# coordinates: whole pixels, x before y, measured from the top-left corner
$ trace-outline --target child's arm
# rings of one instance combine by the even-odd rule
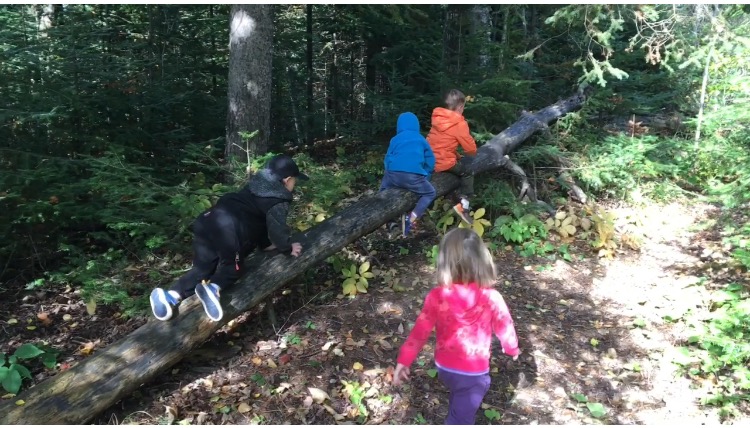
[[[292,250],[293,243],[291,239],[291,231],[286,222],[289,209],[289,202],[282,202],[275,205],[269,209],[266,215],[266,220],[269,238],[272,245],[282,252],[288,252]]]
[[[409,367],[417,356],[426,342],[429,338],[436,323],[437,305],[434,292],[430,292],[425,299],[423,308],[418,317],[414,326],[404,344],[401,346],[397,360],[397,373],[394,373],[394,384],[398,385],[402,379],[404,380],[408,378]],[[400,375],[403,372],[405,376]]]
[[[517,335],[514,326],[514,322],[507,306],[499,292],[493,290],[490,298],[492,303],[493,315],[492,325],[493,331],[500,341],[504,352],[510,356],[517,357],[519,352]]]
[[[466,155],[471,156],[475,156],[477,152],[476,142],[471,135],[469,129],[467,122],[465,120],[455,127],[456,131],[454,135],[463,149]]]
[[[430,174],[434,171],[435,163],[435,157],[431,147],[428,142],[424,139],[424,149],[425,169],[428,174]]]

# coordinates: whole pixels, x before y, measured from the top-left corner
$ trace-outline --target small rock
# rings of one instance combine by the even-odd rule
[[[554,391],[555,396],[562,397],[566,397],[567,395],[563,387],[556,387]]]
[[[615,349],[613,348],[608,348],[607,352],[607,356],[610,358],[615,359],[617,358],[617,353]]]

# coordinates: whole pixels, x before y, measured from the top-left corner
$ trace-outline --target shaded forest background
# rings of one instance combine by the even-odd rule
[[[458,88],[471,97],[464,113],[479,145],[517,120],[522,112],[540,109],[591,85],[594,94],[582,110],[564,118],[511,155],[529,174],[539,197],[560,207],[569,195],[560,174],[566,173],[594,198],[662,201],[699,195],[726,208],[725,238],[743,269],[750,265],[750,225],[735,216],[750,199],[748,114],[750,39],[747,5],[609,5],[273,5],[273,44],[270,130],[267,147],[255,145],[250,156],[227,143],[230,5],[5,5],[0,8],[0,237],[0,295],[4,300],[33,291],[77,290],[84,301],[114,306],[128,317],[145,310],[148,289],[168,282],[190,266],[190,222],[219,196],[243,183],[248,169],[256,168],[272,153],[291,152],[314,178],[301,190],[293,221],[300,230],[335,212],[337,203],[363,189],[376,189],[382,174],[382,159],[399,113],[413,110],[427,133],[431,112],[447,89]],[[514,182],[493,177],[478,180],[478,206],[485,206],[490,223],[504,214],[520,220],[526,209],[515,200]],[[245,129],[241,140],[250,146],[254,129]]]

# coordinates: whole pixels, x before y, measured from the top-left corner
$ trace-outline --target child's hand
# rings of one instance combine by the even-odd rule
[[[392,383],[396,386],[400,385],[404,381],[408,381],[410,372],[410,368],[399,363],[397,365],[393,375],[393,379]]]
[[[302,245],[299,243],[292,243],[291,246],[291,255],[295,257],[299,256],[301,253],[302,249]]]

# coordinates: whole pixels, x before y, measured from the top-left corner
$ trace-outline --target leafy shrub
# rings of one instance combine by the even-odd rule
[[[617,197],[628,197],[631,190],[638,188],[645,182],[661,180],[668,178],[677,178],[679,171],[679,166],[673,162],[688,155],[679,151],[678,141],[664,139],[654,136],[643,136],[639,138],[633,138],[622,136],[607,136],[603,141],[595,143],[587,149],[585,158],[581,160],[581,167],[575,170],[576,177],[583,185],[596,192]]]
[[[51,348],[44,346],[36,346],[32,344],[23,344],[10,356],[0,352],[0,385],[8,392],[12,394],[17,394],[21,387],[24,378],[31,379],[31,374],[29,370],[22,362],[29,361],[36,359],[42,362],[45,367],[50,368],[54,368],[56,364],[56,360],[58,352]]]
[[[712,300],[715,308],[710,319],[704,322],[693,323],[693,334],[688,340],[692,348],[681,348],[682,356],[676,363],[682,366],[693,376],[709,377],[714,379],[712,393],[703,399],[703,403],[720,407],[722,415],[735,415],[738,411],[736,404],[741,401],[750,401],[750,343],[746,340],[750,334],[750,295],[742,284],[730,284],[724,290],[714,293]]]

